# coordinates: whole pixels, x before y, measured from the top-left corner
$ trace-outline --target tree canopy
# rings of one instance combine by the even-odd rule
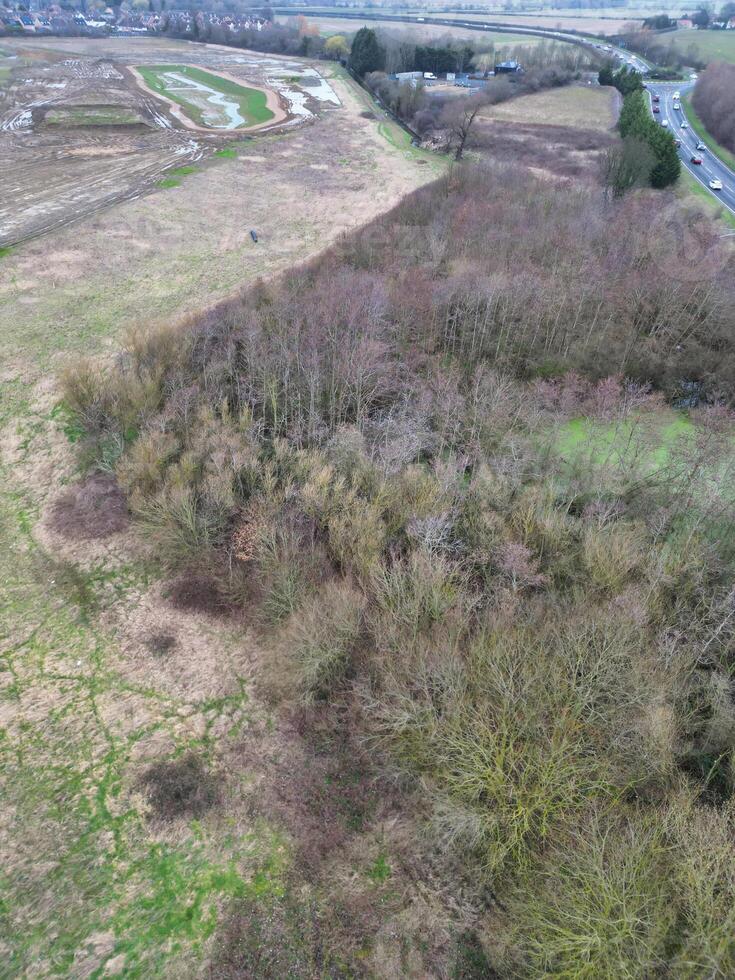
[[[384,55],[378,43],[375,32],[371,28],[363,27],[356,34],[353,40],[350,56],[350,66],[355,73],[361,77],[370,72],[382,70],[384,62]]]

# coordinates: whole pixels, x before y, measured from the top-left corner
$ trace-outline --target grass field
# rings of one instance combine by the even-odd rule
[[[735,64],[735,31],[709,31],[681,30],[672,35],[672,44],[680,54],[686,57],[689,52],[696,52],[696,56],[701,62],[723,61]],[[661,35],[665,40],[667,35]]]
[[[11,66],[11,62],[8,61],[8,53],[0,48],[0,88],[6,85],[10,76]]]
[[[627,19],[620,16],[619,9],[611,8],[606,14],[592,10],[584,13],[566,11],[538,12],[523,14],[509,14],[501,10],[494,10],[484,13],[447,11],[440,6],[434,7],[428,4],[422,8],[393,8],[389,13],[397,15],[435,17],[482,22],[487,21],[521,27],[541,27],[547,29],[575,30],[586,33],[607,34],[614,34],[638,15],[632,14]],[[324,16],[329,16],[330,10],[338,14],[333,8],[324,8]],[[375,13],[374,8],[363,12]],[[320,9],[317,5],[308,9]]]
[[[185,94],[179,88],[171,86],[171,73],[182,76],[207,89],[212,93],[230,97],[242,121],[237,126],[252,126],[274,119],[274,113],[268,108],[266,94],[259,90],[242,86],[230,80],[191,66],[171,65],[139,66],[138,71],[150,88],[180,105],[192,121],[200,125],[212,125],[206,104],[215,102],[211,96],[205,96],[205,104]],[[226,119],[215,128],[238,128],[228,126]]]
[[[543,42],[544,38],[513,33],[497,32],[481,34],[474,30],[426,24],[395,23],[388,21],[375,21],[371,20],[361,21],[325,14],[324,16],[310,17],[309,20],[318,26],[321,34],[325,36],[340,34],[349,36],[355,33],[363,26],[388,30],[393,33],[410,36],[414,41],[432,40],[450,35],[454,37],[473,40],[477,45],[481,42],[485,45],[493,44],[498,49],[515,47],[520,45],[533,46]],[[279,16],[276,20],[287,21],[289,17]]]
[[[46,112],[45,123],[62,127],[79,126],[125,126],[144,125],[145,121],[138,113],[127,107],[123,106],[82,105],[78,106],[55,108]]]
[[[609,130],[615,123],[617,116],[617,100],[613,88],[567,86],[562,88],[550,89],[501,103],[483,112],[488,118],[511,121],[527,124],[550,124],[588,129]]]
[[[643,459],[652,472],[669,464],[672,451],[693,437],[694,425],[686,414],[667,409],[645,416],[632,416],[619,423],[602,423],[586,418],[573,419],[562,427],[555,447],[559,454],[572,465],[579,463],[580,459],[598,465],[613,463],[629,466],[635,458]]]

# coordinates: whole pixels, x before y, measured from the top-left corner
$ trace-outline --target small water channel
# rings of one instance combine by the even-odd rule
[[[233,129],[247,124],[248,120],[243,117],[240,111],[239,104],[231,96],[216,90],[204,84],[177,73],[165,73],[163,77],[170,92],[179,92],[200,109],[205,123],[213,128],[226,129]],[[201,99],[191,98],[197,92]]]

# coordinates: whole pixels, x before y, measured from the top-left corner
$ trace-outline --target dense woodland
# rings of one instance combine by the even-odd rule
[[[278,710],[300,710],[303,725],[368,756],[374,796],[390,799],[414,829],[389,845],[396,861],[440,898],[442,947],[431,952],[436,976],[731,977],[735,972],[735,808],[732,760],[735,720],[731,681],[735,635],[731,402],[735,393],[733,262],[698,214],[703,270],[681,276],[677,243],[656,220],[666,206],[686,225],[682,205],[649,190],[609,203],[595,186],[569,189],[494,165],[456,167],[308,266],[181,325],[133,331],[114,365],[76,364],[64,376],[65,401],[84,426],[86,466],[115,474],[137,519],[176,581],[258,632],[267,655],[260,681]],[[253,942],[265,951],[258,977],[360,976],[361,951],[379,925],[344,906],[325,865],[316,860],[294,872],[310,880],[320,908],[311,918],[235,908],[217,976],[250,976]],[[662,456],[655,427],[692,390],[685,438]],[[563,434],[580,420],[603,434],[598,444],[573,449]]]

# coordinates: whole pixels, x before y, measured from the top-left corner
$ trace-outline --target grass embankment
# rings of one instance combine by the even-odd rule
[[[393,148],[399,150],[407,160],[429,166],[438,172],[443,171],[448,164],[448,158],[440,156],[435,153],[413,145],[411,134],[392,119],[365,88],[358,84],[346,70],[336,65],[332,77],[337,77],[348,85],[358,101],[364,106],[364,111],[372,114],[378,121],[377,129],[381,137],[387,141]]]
[[[735,229],[735,217],[730,210],[722,205],[714,194],[690,173],[686,168],[682,168],[678,189],[682,195],[689,195],[693,197],[714,217],[718,218],[727,226]]]
[[[1,49],[0,50],[0,87],[4,87],[9,80],[11,71],[11,65],[7,63],[7,59],[11,57],[10,53]]]
[[[719,158],[725,165],[735,172],[735,155],[717,142],[707,130],[693,106],[690,96],[686,95],[682,100],[685,106],[686,116],[691,128],[702,141],[706,143],[708,152]]]
[[[231,96],[244,122],[241,128],[269,121],[274,118],[274,113],[268,108],[266,94],[261,91],[247,87],[195,67],[178,65],[160,65],[158,66],[138,66],[137,70],[150,88],[181,106],[193,121],[200,125],[207,125],[201,108],[189,100],[178,90],[170,90],[164,76],[167,73],[175,72],[203,85],[216,92]]]

